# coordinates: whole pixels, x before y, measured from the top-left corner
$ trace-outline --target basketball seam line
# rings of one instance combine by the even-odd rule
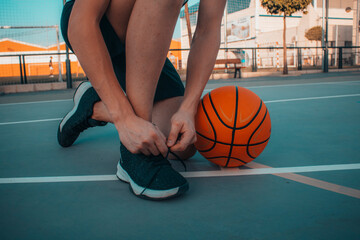
[[[208,115],[204,105],[203,100],[201,100],[201,107],[202,107],[207,118],[209,123],[210,123],[211,126],[214,133],[214,138],[213,142],[214,144],[208,149],[200,151],[202,152],[207,152],[212,150],[215,146],[217,142],[217,137],[215,129],[211,121],[209,116]],[[200,136],[204,136],[201,134],[197,131],[196,131]]]
[[[224,126],[231,129],[240,130],[245,128],[249,126],[256,118],[259,113],[262,106],[262,100],[260,101],[260,105],[256,113],[252,119],[244,126],[236,128],[236,121],[234,127],[228,126],[222,119],[218,113],[212,100],[211,93],[210,91],[208,94],[210,102],[213,108],[216,115],[221,122]],[[236,85],[236,90],[238,91],[237,87]],[[236,103],[237,105],[237,102]]]
[[[260,145],[266,142],[270,139],[270,137],[260,142],[251,144],[250,143],[251,138],[253,134],[250,137],[250,139],[247,144],[233,144],[217,141],[216,131],[215,130],[209,116],[208,115],[202,99],[202,101],[201,101],[203,109],[214,132],[215,137],[214,138],[216,139],[212,139],[204,135],[197,131],[196,132],[198,135],[206,139],[215,143],[210,149],[204,150],[197,150],[200,152],[206,152],[211,150],[215,147],[216,143],[219,143],[224,145],[243,146],[249,147],[252,146]],[[260,106],[255,117],[258,115],[262,107],[262,102],[263,102],[260,98]],[[264,120],[265,119],[263,119],[259,126],[255,129],[255,131],[259,128]],[[234,128],[232,128],[230,129],[234,130]],[[214,108],[215,112],[217,111]],[[238,130],[236,127],[235,130]],[[219,119],[221,120],[220,117]],[[266,110],[267,112],[267,109]]]
[[[250,146],[248,147],[260,145],[266,142],[270,139],[270,137],[268,138],[267,139],[260,142],[249,144],[231,144],[234,146],[239,147],[243,147]],[[204,138],[210,141],[214,142],[216,141],[198,132],[197,133],[199,136]],[[230,143],[220,142],[222,141],[217,141],[215,142],[220,144],[227,145],[231,145]],[[202,150],[197,150],[200,152],[202,152]],[[206,151],[205,149],[204,151]]]
[[[230,159],[238,161],[246,164],[247,163],[249,162],[245,162],[245,161],[238,158],[232,157],[230,157]],[[218,156],[214,157],[208,157],[208,159],[224,158],[225,158],[229,157],[227,156]]]
[[[227,161],[225,165],[225,167],[227,167],[230,161],[231,156],[232,152],[233,146],[235,135],[237,119],[238,111],[238,102],[239,98],[238,93],[238,88],[236,85],[236,98],[235,109],[234,126],[232,132],[232,138],[229,152]],[[245,165],[247,163],[243,161],[242,161]],[[214,110],[216,111],[215,108]]]
[[[255,133],[260,127],[263,123],[266,118],[266,117],[268,113],[268,109],[266,107],[266,111],[264,116],[261,122],[260,123],[251,135],[248,141],[247,147],[246,148],[248,156],[254,159],[257,157],[254,157],[250,154],[249,149],[249,144],[252,138]],[[268,140],[270,138],[269,136]]]

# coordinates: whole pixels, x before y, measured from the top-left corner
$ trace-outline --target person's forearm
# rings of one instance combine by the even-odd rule
[[[180,109],[185,109],[189,110],[194,114],[196,113],[198,104],[200,100],[201,95],[210,76],[213,70],[219,48],[220,42],[220,30],[216,29],[208,31],[195,32],[189,56],[187,67],[186,88],[183,102]]]
[[[107,108],[111,116],[114,123],[121,119],[134,114],[133,110],[129,102],[117,80],[112,65],[111,60],[104,41],[98,24],[95,20],[91,22],[80,22],[85,20],[83,19],[79,19],[75,17],[72,21],[69,30],[69,38],[73,48],[83,68],[94,87]],[[86,29],[81,26],[87,25]]]

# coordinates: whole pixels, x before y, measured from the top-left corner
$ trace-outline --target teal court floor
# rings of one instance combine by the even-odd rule
[[[264,152],[252,162],[240,168],[222,169],[212,164],[198,154],[186,162],[188,171],[184,172],[180,164],[174,161],[174,167],[189,179],[190,189],[183,197],[167,201],[156,202],[139,199],[130,193],[128,185],[117,180],[115,176],[116,166],[119,156],[119,140],[115,129],[110,123],[105,127],[94,128],[84,132],[72,147],[64,149],[57,144],[56,134],[59,121],[72,107],[72,90],[5,95],[0,97],[0,239],[167,239],[319,239],[360,239],[360,72],[345,72],[341,73],[313,74],[298,76],[266,77],[250,79],[234,79],[210,81],[207,85],[204,94],[220,86],[235,85],[250,89],[262,98],[269,110],[272,122],[272,136]]]

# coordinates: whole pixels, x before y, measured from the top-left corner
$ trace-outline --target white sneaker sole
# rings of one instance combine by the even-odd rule
[[[144,192],[145,188],[138,185],[132,180],[125,170],[121,167],[120,163],[119,162],[117,165],[117,172],[116,174],[119,179],[125,182],[129,183],[135,195],[144,197],[145,196],[148,198],[156,200],[164,199],[169,198],[173,196],[176,196],[179,192],[179,187],[174,188],[166,190],[155,190],[147,188]]]

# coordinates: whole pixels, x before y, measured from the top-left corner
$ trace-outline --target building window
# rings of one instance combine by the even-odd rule
[[[352,41],[345,41],[345,47],[352,47]]]

